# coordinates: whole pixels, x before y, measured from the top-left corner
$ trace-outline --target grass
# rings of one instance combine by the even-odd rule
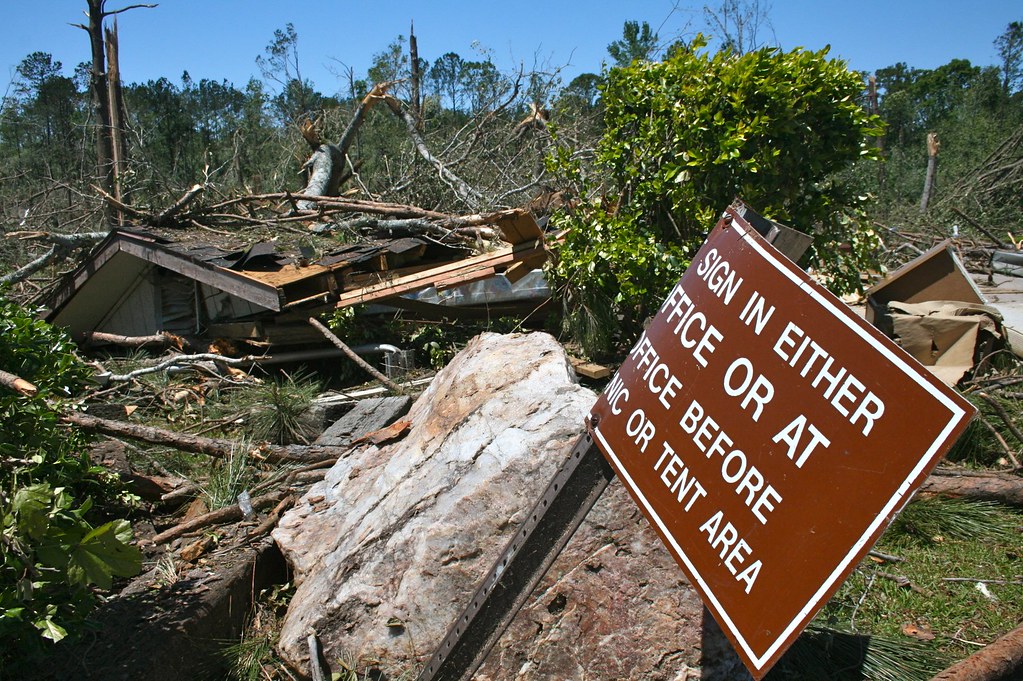
[[[1020,514],[995,504],[938,498],[912,502],[876,545],[879,552],[900,557],[903,561],[890,563],[869,557],[857,568],[817,620],[837,623],[851,630],[914,643],[907,631],[928,631],[935,637],[926,643],[934,652],[950,659],[962,659],[1019,625],[1023,614],[1023,588],[1020,565],[1023,546]],[[949,581],[949,578],[968,578],[975,581]],[[982,582],[990,596],[976,586]]]
[[[274,649],[282,622],[283,615],[294,592],[294,586],[290,582],[263,590],[254,604],[254,609],[241,639],[226,646],[221,650],[221,655],[226,663],[228,673],[226,679],[230,681],[259,681],[265,679],[292,679],[296,678],[278,658]]]
[[[245,490],[255,477],[255,472],[249,464],[247,454],[248,448],[244,443],[233,450],[226,460],[215,462],[209,469],[205,484],[202,487],[203,496],[210,511],[235,504],[239,494]]]
[[[284,374],[279,378],[270,380],[245,392],[242,401],[249,404],[251,411],[247,426],[248,435],[258,441],[267,441],[278,445],[307,444],[312,440],[315,425],[311,420],[311,408],[314,400],[321,390],[321,384],[308,373],[300,372],[293,375]]]

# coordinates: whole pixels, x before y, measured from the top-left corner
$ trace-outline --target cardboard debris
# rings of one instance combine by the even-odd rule
[[[956,255],[951,241],[946,240],[896,271],[867,291],[866,319],[899,344],[947,385],[955,385],[973,368],[980,355],[1005,339],[1001,312],[989,304]]]
[[[892,301],[888,305],[895,338],[904,349],[947,385],[954,386],[975,366],[978,352],[1002,339],[1001,316],[997,309],[990,306],[952,301],[929,301],[921,303],[908,303]]]
[[[987,302],[956,255],[951,240],[946,240],[897,270],[883,280],[866,291],[868,302],[866,320],[877,325],[876,317],[883,314],[884,307],[890,302],[918,303],[928,301],[960,301],[985,305]]]

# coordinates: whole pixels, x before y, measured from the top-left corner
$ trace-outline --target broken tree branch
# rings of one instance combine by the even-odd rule
[[[985,426],[996,440],[1001,446],[1003,451],[1013,464],[1015,469],[1019,469],[1019,465],[1014,453],[1002,435],[988,420],[984,415],[979,415],[978,418],[981,424]]]
[[[165,543],[192,531],[213,525],[235,522],[244,519],[244,514],[238,503],[211,512],[175,526],[156,535],[151,539],[152,543],[157,544]],[[252,508],[258,511],[275,505],[287,494],[283,490],[250,500]]]
[[[53,262],[66,255],[66,251],[57,245],[53,245],[46,253],[16,270],[6,275],[0,277],[0,285],[5,285],[17,283],[26,279]]]
[[[364,121],[372,106],[383,99],[390,87],[400,81],[388,81],[375,84],[369,93],[364,97],[336,145],[342,153],[343,157],[347,157],[347,153],[355,138],[355,134]]]
[[[404,394],[404,390],[361,358],[325,326],[314,318],[310,317],[308,321],[311,325],[318,329],[323,335],[346,354],[351,359],[362,368],[390,389],[399,394]]]
[[[276,525],[284,511],[294,504],[295,500],[295,495],[289,494],[282,499],[268,514],[265,520],[247,534],[250,539],[261,536],[271,531]]]
[[[184,347],[184,340],[176,335],[166,332],[143,336],[129,336],[95,331],[81,334],[77,339],[79,344],[88,347],[103,345],[114,345],[131,348],[141,348],[146,346],[175,347],[180,350]]]
[[[977,395],[990,405],[996,412],[1002,420],[1005,425],[1019,442],[1023,443],[1023,433],[1015,425],[1012,419],[997,399],[986,393],[978,391]]]
[[[107,382],[127,382],[144,375],[160,372],[172,367],[194,366],[202,362],[212,362],[232,366],[250,365],[255,363],[262,357],[252,356],[247,356],[240,358],[233,358],[214,353],[201,353],[190,355],[176,355],[155,365],[134,370],[125,374],[113,374],[101,377]]]
[[[74,249],[89,246],[101,240],[107,236],[107,232],[94,232],[79,234],[64,234],[34,231],[30,232],[20,231],[7,233],[7,238],[19,238],[29,240],[43,240],[48,241],[53,245],[46,253],[20,268],[0,278],[0,285],[13,284],[24,280],[43,268],[68,256]]]
[[[185,433],[97,417],[72,411],[62,417],[62,421],[88,431],[116,437],[122,437],[154,444],[170,446],[180,450],[207,455],[217,458],[228,458],[246,445],[227,439],[201,437]],[[290,462],[303,463],[318,462],[332,457],[336,459],[345,452],[347,448],[313,445],[293,445],[283,446],[264,443],[254,448],[250,454],[253,458],[271,463],[285,463]]]
[[[98,186],[93,185],[92,188],[106,203],[117,210],[130,215],[141,220],[147,221],[153,219],[151,214],[133,207],[124,203],[103,189]]]
[[[155,225],[163,225],[168,222],[177,215],[200,194],[206,189],[202,184],[194,184],[185,194],[169,207],[151,219]]]
[[[0,370],[0,385],[1,385],[22,395],[30,397],[38,394],[38,388],[30,382],[14,374]]]
[[[473,210],[479,210],[485,202],[482,194],[473,188],[464,180],[453,172],[439,159],[432,154],[418,130],[414,117],[393,97],[387,96],[385,100],[392,112],[404,122],[408,133],[421,157],[436,169],[440,178],[448,184],[458,197]]]

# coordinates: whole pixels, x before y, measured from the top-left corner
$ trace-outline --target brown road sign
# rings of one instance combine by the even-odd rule
[[[865,554],[972,418],[975,409],[770,246],[736,212],[727,212],[594,407],[589,420],[595,440],[731,640],[755,678],[762,678]]]

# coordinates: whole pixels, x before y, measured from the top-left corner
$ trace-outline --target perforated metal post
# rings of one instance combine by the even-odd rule
[[[501,554],[420,674],[419,681],[449,681],[470,679],[539,581],[554,561],[613,477],[613,470],[596,447],[589,433],[584,433],[576,442],[568,459],[562,466]]]

